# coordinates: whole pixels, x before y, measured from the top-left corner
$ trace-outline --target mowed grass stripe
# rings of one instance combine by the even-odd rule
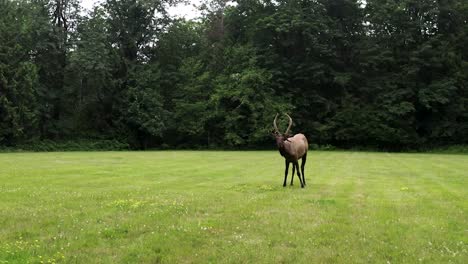
[[[243,262],[256,263],[288,262],[307,263],[388,263],[467,263],[467,182],[468,156],[458,155],[371,153],[361,152],[309,152],[306,170],[307,187],[301,190],[297,175],[292,186],[283,188],[284,161],[276,151],[164,151],[157,152],[2,153],[0,159],[0,262],[17,263],[48,261],[68,263],[204,263],[208,262],[223,263]]]

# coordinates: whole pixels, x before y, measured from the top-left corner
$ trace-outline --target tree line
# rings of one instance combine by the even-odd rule
[[[167,10],[176,0],[106,0],[87,14],[82,13],[79,0],[0,0],[0,146],[11,146],[44,140],[115,139],[137,149],[160,147],[179,147],[256,148],[272,145],[272,122],[276,113],[287,112],[294,118],[293,132],[303,132],[313,144],[346,147],[366,147],[395,149],[468,143],[468,1],[462,0],[239,0],[235,1],[209,0],[201,7],[201,19],[188,20],[169,17]]]

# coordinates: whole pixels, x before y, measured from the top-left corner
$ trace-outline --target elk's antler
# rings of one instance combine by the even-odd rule
[[[275,132],[279,133],[279,131],[276,123],[277,119],[277,118],[279,114],[277,113],[273,122],[274,128],[275,128]]]
[[[285,113],[285,114],[289,119],[289,125],[285,133],[283,133],[287,135],[288,134],[291,127],[293,123],[292,119],[289,115]]]

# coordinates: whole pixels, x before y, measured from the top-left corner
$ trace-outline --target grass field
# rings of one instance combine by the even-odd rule
[[[284,163],[278,152],[214,152],[169,151],[165,152],[79,152],[57,153],[0,153],[0,263],[218,263],[468,263],[468,155],[402,154],[346,152],[310,152],[306,169],[307,188],[301,189],[296,177],[294,186],[282,187]]]

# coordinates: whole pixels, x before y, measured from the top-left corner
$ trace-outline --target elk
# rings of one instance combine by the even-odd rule
[[[289,124],[287,130],[282,134],[280,133],[276,123],[279,114],[276,114],[273,124],[275,130],[273,135],[274,135],[278,149],[280,153],[285,159],[285,174],[284,178],[283,187],[287,186],[286,185],[287,177],[290,163],[293,163],[293,167],[291,181],[290,185],[293,185],[294,174],[296,168],[298,177],[300,181],[302,189],[306,184],[304,172],[304,169],[307,157],[308,145],[307,139],[304,135],[300,133],[293,136],[289,136],[290,129],[293,123],[292,118],[288,114],[284,114],[289,118]],[[301,170],[300,172],[298,159],[302,159]],[[302,173],[302,180],[301,177],[301,171]]]

